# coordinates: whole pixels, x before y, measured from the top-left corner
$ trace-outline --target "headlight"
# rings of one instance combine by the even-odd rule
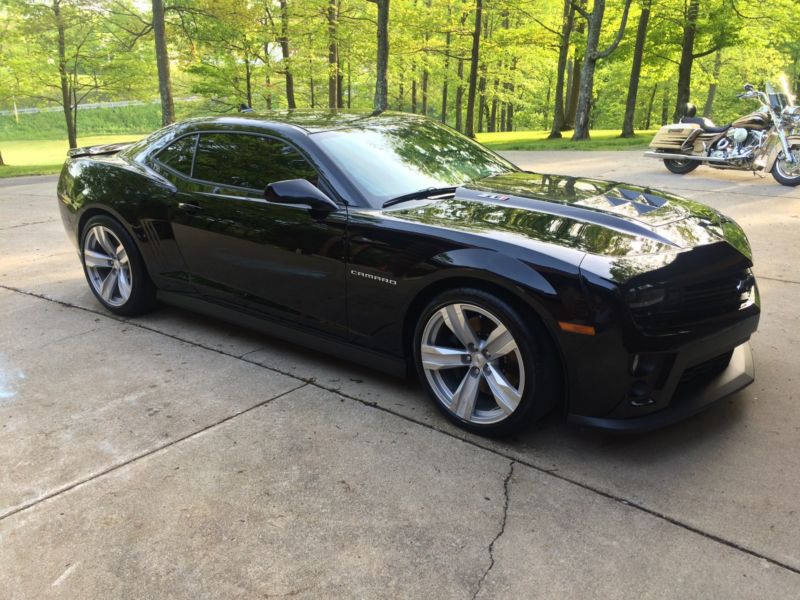
[[[666,289],[648,284],[628,290],[626,295],[628,304],[631,308],[643,308],[657,304],[663,301],[666,296]]]

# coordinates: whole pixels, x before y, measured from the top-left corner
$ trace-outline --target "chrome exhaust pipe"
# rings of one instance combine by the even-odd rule
[[[701,162],[718,163],[729,163],[730,159],[726,158],[702,156],[679,154],[648,151],[643,154],[647,157],[659,159],[688,160]],[[743,157],[735,157],[738,158],[745,158]]]

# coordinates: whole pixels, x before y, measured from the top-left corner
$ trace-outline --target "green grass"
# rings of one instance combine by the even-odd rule
[[[78,131],[80,135],[87,136],[122,134],[133,132],[152,131],[161,127],[160,104],[148,104],[113,108],[87,109],[78,111]],[[0,115],[0,142],[11,140],[48,140],[67,139],[66,130],[63,112],[26,113],[18,115],[18,120],[12,115]]]
[[[536,151],[559,150],[633,150],[646,148],[656,131],[639,131],[634,138],[619,138],[619,130],[593,130],[591,134],[591,139],[587,141],[575,142],[571,141],[572,131],[562,132],[562,139],[547,140],[548,132],[540,131],[519,131],[476,134],[477,140],[493,150],[517,150]]]
[[[521,131],[477,134],[477,140],[494,150],[523,150],[536,151],[559,150],[610,150],[643,149],[647,147],[655,132],[649,131],[639,132],[636,137],[627,139],[619,138],[619,132],[615,130],[597,130],[591,132],[592,140],[581,142],[571,142],[571,132],[564,132],[561,139],[547,140],[547,132],[537,131]],[[38,138],[4,141],[0,134],[0,151],[6,165],[0,168],[0,178],[29,175],[58,174],[66,157],[68,145],[60,132],[52,137],[60,139],[42,139]],[[151,131],[158,128],[159,124],[155,123],[152,127],[142,127],[138,133],[128,133],[109,135],[91,135],[81,136],[77,142],[81,146],[138,140],[145,135],[142,131]],[[131,113],[132,108],[136,109],[144,107],[125,107],[124,113]],[[47,114],[48,118],[61,113],[39,113],[39,117]],[[112,113],[103,109],[85,113]],[[131,128],[138,123],[134,120],[128,127]]]
[[[29,141],[0,141],[0,149],[5,165],[0,167],[0,178],[28,175],[42,175],[59,173],[65,159],[68,146],[66,140],[33,140]],[[78,146],[85,146],[130,141],[135,141],[141,138],[145,134],[127,134],[123,135],[112,135],[79,137]]]

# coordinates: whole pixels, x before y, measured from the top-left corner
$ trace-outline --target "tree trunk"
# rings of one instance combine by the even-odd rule
[[[3,160],[2,154],[0,151],[0,166],[5,166],[5,164]]]
[[[491,108],[489,112],[488,125],[488,132],[495,132],[497,129],[497,116],[499,100],[498,95],[499,79],[495,77],[492,89],[492,95]]]
[[[152,0],[153,29],[155,42],[155,48],[162,116],[162,125],[167,125],[175,121],[175,117],[171,83],[169,59],[166,37],[163,0]]]
[[[311,108],[315,108],[315,87],[313,75],[311,76],[310,77],[310,100]]]
[[[485,92],[486,88],[486,65],[484,64],[480,68],[481,74],[479,79],[478,88],[479,107],[478,110],[478,131],[481,132],[484,130],[484,117],[486,109],[486,96]]]
[[[389,14],[389,0],[375,0],[377,5],[377,57],[376,80],[376,88],[374,102],[374,109],[381,111],[388,109],[388,85],[387,81],[389,46],[388,28]]]
[[[654,103],[655,97],[657,92],[658,84],[655,84],[650,95],[646,115],[645,124],[644,126],[645,130],[649,130],[651,126],[651,120]]]
[[[572,0],[565,0],[564,4],[561,37],[559,48],[559,54],[557,66],[557,75],[553,121],[551,130],[548,139],[561,138],[561,132],[565,124],[565,117],[563,91],[564,89],[564,78],[570,45],[570,38],[574,17],[574,9],[572,6]]]
[[[421,113],[426,116],[428,112],[428,83],[429,75],[426,66],[423,70],[421,81],[421,92],[422,96]]]
[[[591,114],[594,76],[597,62],[601,59],[606,57],[617,47],[625,29],[630,0],[626,0],[620,26],[615,40],[606,50],[598,51],[598,45],[605,9],[605,0],[594,0],[594,6],[592,12],[587,14],[587,43],[582,70],[575,121],[575,129],[571,139],[575,141],[590,139],[589,131]]]
[[[651,0],[649,0],[643,5],[639,21],[634,49],[633,59],[626,103],[626,108],[623,123],[621,137],[626,138],[634,137],[634,121],[643,54],[647,33],[650,14]]]
[[[271,66],[269,60],[269,44],[265,42],[263,47],[266,60],[265,66],[267,67],[265,71],[265,86],[266,92],[265,99],[268,111],[273,109],[273,94],[271,84]]]
[[[284,67],[283,69],[285,80],[287,103],[288,109],[296,109],[296,104],[294,90],[294,79],[291,68],[290,48],[288,35],[289,17],[288,13],[287,0],[279,0],[281,20],[281,34],[279,39]]]
[[[66,125],[69,147],[72,148],[77,148],[77,141],[72,112],[72,97],[71,88],[68,77],[66,61],[66,39],[64,21],[61,13],[60,2],[53,2],[53,10],[58,32],[58,45],[60,86],[62,95],[62,104]]]
[[[478,74],[478,64],[480,56],[480,43],[482,19],[482,0],[476,0],[475,17],[471,53],[470,71],[468,84],[467,105],[466,113],[465,134],[471,138],[475,138],[474,125],[474,116],[475,102]]]
[[[517,57],[513,57],[509,74],[511,81],[506,82],[505,88],[508,92],[508,98],[514,97],[513,96],[515,88],[514,77],[514,73],[516,69]],[[513,131],[513,105],[511,101],[508,101],[506,108],[506,115],[503,127],[504,131]]]
[[[347,108],[350,109],[351,107],[352,94],[351,79],[351,64],[348,58],[347,67]]]
[[[417,110],[417,87],[416,78],[412,79],[411,100],[411,112],[416,114]],[[412,77],[414,77],[414,73],[415,69],[412,65]]]
[[[463,79],[463,69],[464,63],[463,59],[459,58],[458,63],[458,75],[459,83],[456,91],[455,110],[455,124],[456,130],[460,132],[463,131],[463,96],[464,92]]]
[[[401,81],[399,85],[398,100],[398,111],[403,111],[404,109],[404,85],[402,81]]]
[[[709,87],[707,96],[703,111],[703,116],[707,118],[711,118],[713,113],[713,106],[717,90],[718,82],[722,65],[721,50],[718,50],[715,55],[714,65],[712,74],[713,80]]]
[[[662,126],[668,124],[669,100],[669,91],[665,88],[662,100],[661,121]]]
[[[700,0],[689,0],[689,3],[684,24],[681,52],[681,60],[679,66],[679,75],[675,110],[673,116],[673,120],[677,122],[683,115],[685,105],[690,99],[691,76],[692,72],[694,57],[694,43],[696,35],[696,27],[699,10],[699,6]]]
[[[328,27],[328,108],[335,109],[338,105],[338,54],[337,31],[337,0],[329,0],[327,13]]]
[[[544,123],[545,129],[548,122],[550,122],[549,110],[550,108],[550,102],[552,90],[552,75],[548,79],[548,84],[545,102],[544,106],[545,106]],[[561,137],[560,135],[557,137]]]
[[[252,75],[251,64],[247,55],[244,59],[245,71],[246,97],[247,105],[251,109],[253,105],[252,90],[252,80],[251,82]]]
[[[451,42],[451,35],[450,31],[447,31],[446,36],[444,68],[444,77],[442,87],[442,106],[440,115],[440,119],[443,124],[447,124],[447,112],[448,90],[449,68],[449,57]],[[448,17],[450,13],[448,8]]]
[[[575,123],[575,118],[577,107],[583,61],[583,56],[573,58],[573,71],[572,84],[569,90],[569,94],[567,104],[565,117],[564,130],[570,130],[574,129]]]

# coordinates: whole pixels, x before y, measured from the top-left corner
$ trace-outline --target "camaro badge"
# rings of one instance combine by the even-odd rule
[[[399,283],[396,280],[384,277],[363,272],[355,270],[351,270],[350,273],[355,276],[380,282],[395,286]]]

